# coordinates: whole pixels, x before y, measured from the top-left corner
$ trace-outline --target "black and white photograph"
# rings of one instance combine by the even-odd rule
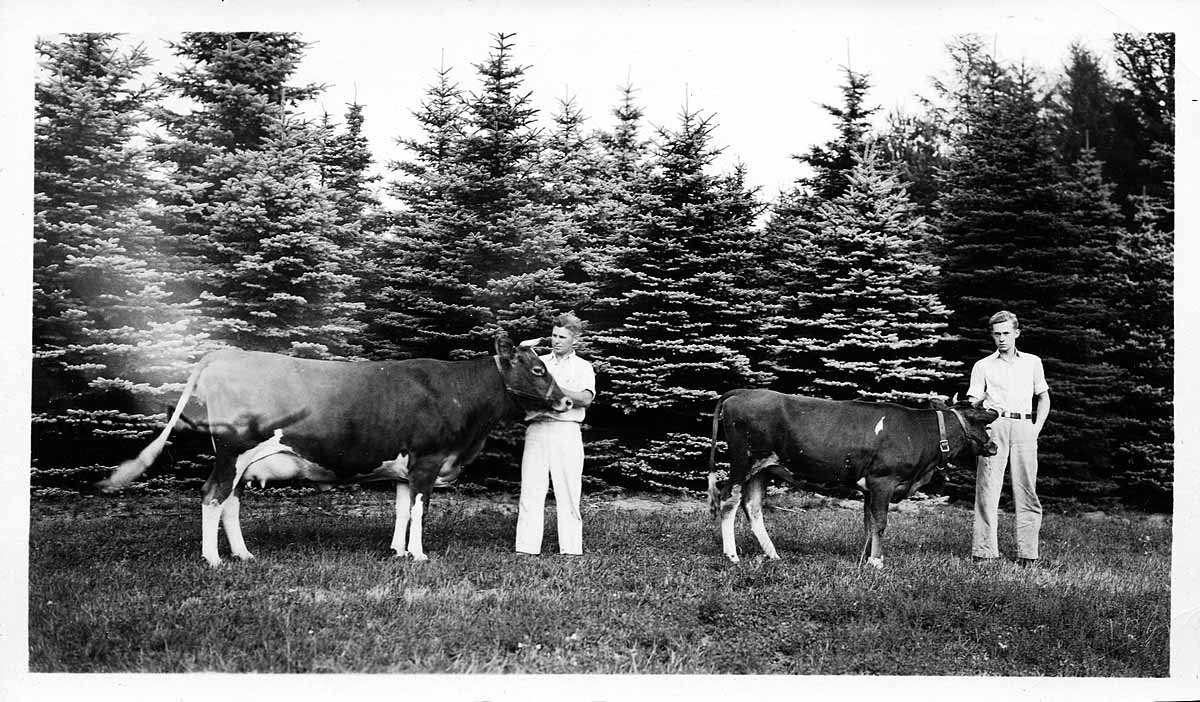
[[[1196,17],[1183,2],[860,3],[690,0],[362,2],[11,2],[0,4],[3,31],[6,367],[3,385],[7,451],[0,696],[10,700],[428,696],[450,700],[686,700],[757,696],[1182,700],[1200,697],[1200,586],[1194,401],[1189,400],[1195,245],[1176,235],[1176,191],[1191,222],[1200,118]]]

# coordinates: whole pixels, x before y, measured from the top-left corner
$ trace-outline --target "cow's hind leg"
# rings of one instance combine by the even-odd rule
[[[202,489],[202,556],[213,567],[219,566],[221,561],[218,549],[218,534],[221,521],[226,520],[225,509],[233,491],[233,484],[235,469],[233,457],[227,452],[218,447],[216,463],[213,470]],[[240,509],[235,507],[233,521],[226,521],[226,529],[229,534],[230,524],[236,522]],[[234,528],[239,542],[241,542],[240,524],[236,524]],[[239,544],[244,551],[244,542]]]
[[[730,496],[721,501],[720,506],[721,529],[723,553],[731,562],[739,562],[736,548],[735,527],[737,509],[741,502],[742,496],[742,485],[734,482],[731,486]]]
[[[762,474],[757,474],[747,482],[742,504],[753,532],[759,543],[766,557],[772,560],[780,560],[776,550],[767,532],[763,518],[762,505],[766,490],[766,482]]]
[[[221,509],[221,521],[226,533],[232,555],[241,560],[250,560],[254,558],[253,554],[247,549],[240,526],[240,499],[243,485],[239,485],[229,496],[225,501]]]
[[[396,485],[396,495],[395,508],[396,512],[395,527],[390,547],[391,555],[398,557],[407,556],[407,540],[412,504],[412,493],[408,482],[398,481]]]

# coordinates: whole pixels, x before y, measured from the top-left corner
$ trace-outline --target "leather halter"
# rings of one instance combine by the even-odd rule
[[[942,454],[942,460],[938,466],[938,470],[944,470],[949,464],[948,460],[950,451],[949,441],[947,437],[945,420],[943,415],[943,411],[947,411],[951,412],[958,422],[962,429],[968,441],[975,441],[968,430],[965,421],[957,409],[949,408],[946,410],[936,410],[939,428],[939,448]]]

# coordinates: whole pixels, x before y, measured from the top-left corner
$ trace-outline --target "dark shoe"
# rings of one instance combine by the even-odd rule
[[[1018,566],[1022,568],[1037,568],[1041,566],[1041,562],[1040,559],[1024,558],[1018,558],[1017,561]]]
[[[988,557],[972,556],[971,559],[973,563],[978,564],[988,564],[997,562],[999,559],[996,557]]]

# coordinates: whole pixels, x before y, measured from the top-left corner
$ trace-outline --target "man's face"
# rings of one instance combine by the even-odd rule
[[[571,331],[563,327],[555,327],[552,329],[551,342],[553,352],[558,355],[565,355],[571,352],[575,346],[575,336]]]
[[[1009,321],[1005,321],[993,325],[991,334],[998,351],[1005,352],[1015,349],[1015,343],[1020,333],[1019,329],[1014,328],[1013,322]]]

